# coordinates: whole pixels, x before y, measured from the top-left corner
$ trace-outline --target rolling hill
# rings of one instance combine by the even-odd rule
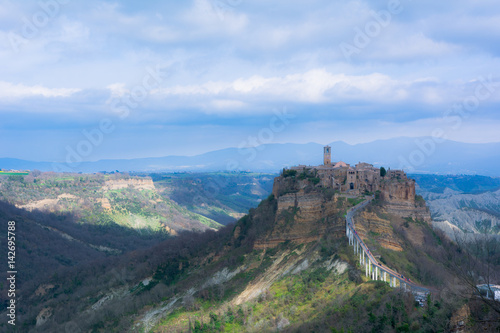
[[[256,172],[277,172],[284,167],[299,164],[319,165],[322,161],[321,153],[323,145],[315,143],[306,144],[267,144],[256,147],[242,148],[228,148],[194,156],[171,156],[148,158],[102,160],[75,165],[63,163],[37,162],[6,158],[0,158],[0,169],[27,169],[31,170],[79,172],[119,171],[144,171],[153,172],[194,171],[198,172],[248,170]],[[449,174],[479,174],[500,177],[500,170],[496,167],[500,162],[500,143],[474,144],[442,140],[438,143],[431,137],[412,138],[403,137],[352,145],[340,141],[329,143],[332,147],[332,159],[336,161],[341,160],[353,164],[361,161],[392,168],[404,168],[407,172]]]

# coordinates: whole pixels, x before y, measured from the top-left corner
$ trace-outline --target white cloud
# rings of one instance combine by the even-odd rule
[[[17,99],[29,97],[36,97],[36,96],[48,98],[55,97],[69,97],[75,93],[80,91],[80,89],[65,88],[49,88],[39,85],[29,86],[22,84],[15,84],[8,82],[0,81],[0,99]]]
[[[383,59],[387,60],[392,59],[421,59],[427,57],[439,57],[456,54],[460,52],[461,46],[442,41],[436,41],[426,36],[422,32],[412,33],[405,31],[405,26],[399,25],[399,28],[395,28],[398,33],[392,33],[387,36],[381,36],[379,41],[375,40],[375,44],[379,44],[375,48],[375,52],[368,50],[366,52],[366,57]]]
[[[314,103],[334,102],[340,100],[375,100],[396,101],[409,97],[406,89],[410,86],[411,82],[398,81],[386,75],[376,73],[365,75],[357,75],[335,74],[323,69],[315,69],[302,73],[282,76],[266,77],[255,75],[248,78],[239,78],[231,82],[219,81],[210,81],[206,83],[182,86],[178,85],[171,87],[156,90],[154,94],[168,96],[191,96],[196,95],[217,98],[228,96],[239,96],[246,99],[254,99],[279,100]]]
[[[111,98],[120,97],[124,96],[124,95],[129,93],[129,89],[127,89],[125,83],[113,83],[115,84],[108,85],[106,88],[110,91],[111,95]]]

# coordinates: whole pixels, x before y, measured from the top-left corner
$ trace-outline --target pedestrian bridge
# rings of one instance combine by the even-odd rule
[[[363,208],[373,200],[373,196],[366,199],[366,200],[350,209],[347,213],[346,218],[346,235],[349,241],[349,245],[353,246],[354,253],[359,256],[359,260],[362,267],[364,266],[366,276],[374,280],[381,280],[388,283],[393,288],[399,287],[407,291],[412,291],[416,292],[429,293],[429,289],[418,285],[406,278],[401,274],[383,265],[377,261],[369,249],[357,233],[355,227],[353,217],[355,212]]]

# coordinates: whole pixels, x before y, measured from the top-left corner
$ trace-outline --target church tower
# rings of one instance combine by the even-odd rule
[[[324,165],[331,165],[331,147],[327,145],[327,146],[324,147]]]

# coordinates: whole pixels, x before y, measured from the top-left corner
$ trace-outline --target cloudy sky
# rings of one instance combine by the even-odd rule
[[[270,143],[327,143],[339,140],[352,144],[402,136],[425,136],[436,135],[463,142],[500,142],[500,5],[497,0],[414,1],[248,0],[130,1],[80,1],[72,0],[0,1],[0,156],[45,161],[63,161],[71,151],[86,160],[174,155],[193,155],[216,149]]]

